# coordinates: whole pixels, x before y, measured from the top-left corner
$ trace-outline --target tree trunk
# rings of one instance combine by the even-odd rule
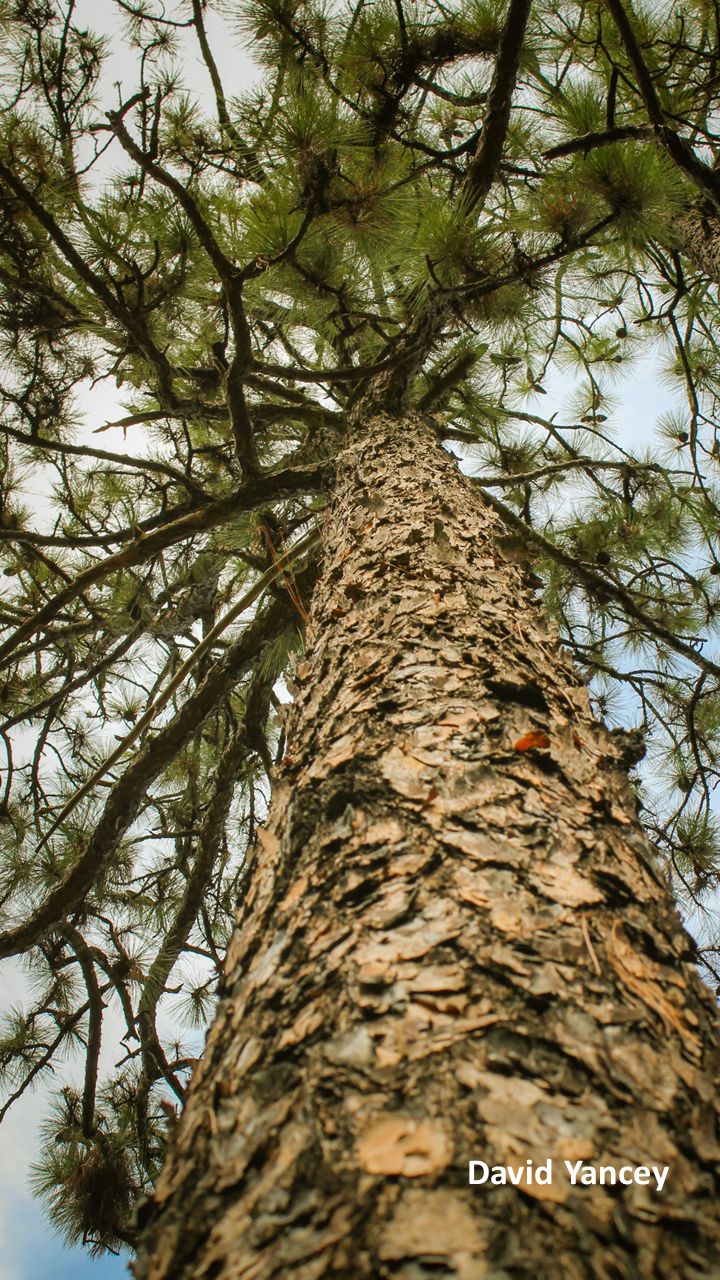
[[[677,248],[687,257],[694,267],[710,280],[720,282],[720,227],[716,218],[705,216],[700,210],[696,209],[677,218],[673,226]]]
[[[226,991],[158,1183],[134,1273],[145,1280],[314,1280],[318,1277],[487,1280],[708,1279],[719,1276],[716,1010],[694,969],[693,949],[639,822],[621,761],[621,741],[594,722],[583,683],[544,621],[523,570],[499,552],[500,523],[421,420],[377,414],[345,449],[325,530],[325,570],[315,596],[308,652],[299,664],[288,754],[227,958]],[[513,1168],[520,1185],[467,1185],[470,1160]],[[564,1161],[606,1171],[605,1185],[571,1184]],[[670,1167],[662,1190],[647,1180],[638,1166]],[[552,1160],[552,1183],[530,1181],[528,1173]]]

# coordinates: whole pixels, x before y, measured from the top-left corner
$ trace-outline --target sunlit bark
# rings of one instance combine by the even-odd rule
[[[324,571],[315,595],[308,650],[298,665],[288,751],[227,960],[226,991],[148,1213],[135,1273],[144,1280],[421,1277],[687,1280],[719,1274],[716,1020],[712,1000],[695,975],[693,949],[639,822],[616,739],[593,719],[583,683],[543,617],[532,584],[500,550],[500,523],[419,417],[397,420],[379,413],[345,448],[326,525]],[[564,1161],[608,1168],[670,1167],[665,1185],[569,1185]],[[553,1161],[552,1183],[468,1186],[468,1161],[519,1167]]]
[[[704,217],[697,211],[680,216],[674,225],[674,229],[679,250],[690,260],[692,265],[711,280],[720,282],[720,226],[717,219]]]

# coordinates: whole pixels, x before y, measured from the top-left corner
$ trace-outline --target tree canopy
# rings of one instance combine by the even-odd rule
[[[0,120],[0,392],[2,399],[2,797],[0,803],[0,956],[22,955],[33,983],[30,999],[7,1016],[0,1048],[8,1105],[80,1047],[85,1081],[58,1089],[37,1184],[61,1229],[99,1249],[131,1243],[130,1207],[156,1173],[166,1125],[198,1050],[274,768],[284,752],[283,713],[322,547],[322,510],[348,417],[381,404],[426,415],[507,523],[506,554],[527,560],[544,604],[588,679],[598,708],[622,732],[629,766],[646,756],[640,793],[644,820],[686,904],[717,891],[720,838],[712,801],[720,763],[718,475],[720,138],[716,116],[720,35],[715,4],[475,0],[360,3],[105,0],[113,39],[87,30],[69,0],[1,0],[3,69]],[[648,361],[667,384],[669,407],[649,445],[617,430],[617,403]],[[218,21],[264,70],[259,87],[237,93],[222,78],[209,31]],[[108,1006],[124,1020],[118,1066],[99,1078],[98,1064]],[[209,92],[199,100],[183,84],[188,49],[203,61]],[[108,84],[104,68],[113,41],[130,52],[122,84]],[[716,946],[708,923],[704,963],[717,977]],[[111,422],[101,412],[113,396],[123,407]]]

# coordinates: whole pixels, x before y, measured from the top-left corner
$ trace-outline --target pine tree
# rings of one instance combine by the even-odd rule
[[[711,1277],[718,1269],[715,1009],[674,906],[717,885],[718,837],[710,799],[718,775],[716,403],[714,200],[712,6],[682,6],[671,23],[615,4],[551,6],[525,0],[341,6],[274,0],[229,12],[265,72],[261,90],[229,97],[212,50],[209,5],[193,0],[171,14],[121,2],[138,81],[109,109],[102,79],[104,42],[76,24],[72,5],[4,3],[7,74],[0,138],[0,272],[5,450],[1,539],[10,591],[2,612],[6,756],[0,882],[7,918],[0,955],[26,957],[38,998],[9,1017],[0,1050],[13,1101],[78,1043],[84,1048],[84,1085],[59,1091],[36,1184],[60,1230],[98,1250],[139,1245],[137,1276],[570,1276]],[[612,439],[613,385],[653,348],[689,407],[662,423],[666,443],[650,452]],[[559,1169],[552,1186],[468,1188],[468,1160],[519,1166],[551,1158]],[[670,1166],[667,1186],[569,1186],[564,1159],[613,1167]],[[78,430],[81,407],[113,379],[124,399],[118,450]],[[206,1026],[220,978],[224,995],[188,1092],[196,1050],[162,1035],[160,1012]],[[125,1059],[109,1079],[97,1077],[106,1006],[113,1000],[126,1020]],[[195,40],[213,89],[210,112],[183,90],[181,35]],[[540,410],[558,368],[575,378],[573,421]],[[644,787],[627,775],[650,748]],[[133,1219],[133,1203],[158,1180],[154,1196]]]

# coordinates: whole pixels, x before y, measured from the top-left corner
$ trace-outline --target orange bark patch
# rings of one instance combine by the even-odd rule
[[[542,863],[534,866],[531,877],[533,883],[538,885],[546,896],[559,904],[570,907],[593,904],[602,900],[602,894],[591,882],[582,876],[571,867],[553,863]]]
[[[620,925],[616,921],[611,932],[607,947],[611,965],[623,984],[630,990],[650,1009],[660,1017],[668,1034],[677,1033],[682,1039],[685,1048],[691,1057],[698,1057],[701,1053],[701,1044],[697,1036],[689,1030],[683,1012],[672,1003],[666,993],[669,980],[684,989],[685,985],[679,975],[670,975],[658,965],[634,950],[621,931]]]
[[[280,846],[280,842],[277,836],[264,826],[257,829],[257,837],[264,850],[271,855],[275,855],[279,850]]]
[[[302,875],[298,879],[291,887],[278,906],[278,911],[283,912],[288,910],[296,905],[304,896],[308,886],[308,880],[306,876]]]
[[[450,1142],[444,1130],[437,1124],[417,1120],[411,1116],[399,1114],[387,1114],[376,1119],[359,1139],[357,1143],[357,1155],[360,1167],[370,1174],[411,1177],[417,1177],[439,1172],[447,1166],[451,1158]]]
[[[546,749],[550,747],[550,737],[543,731],[534,730],[526,733],[516,740],[513,745],[514,751],[523,752],[535,749]]]

